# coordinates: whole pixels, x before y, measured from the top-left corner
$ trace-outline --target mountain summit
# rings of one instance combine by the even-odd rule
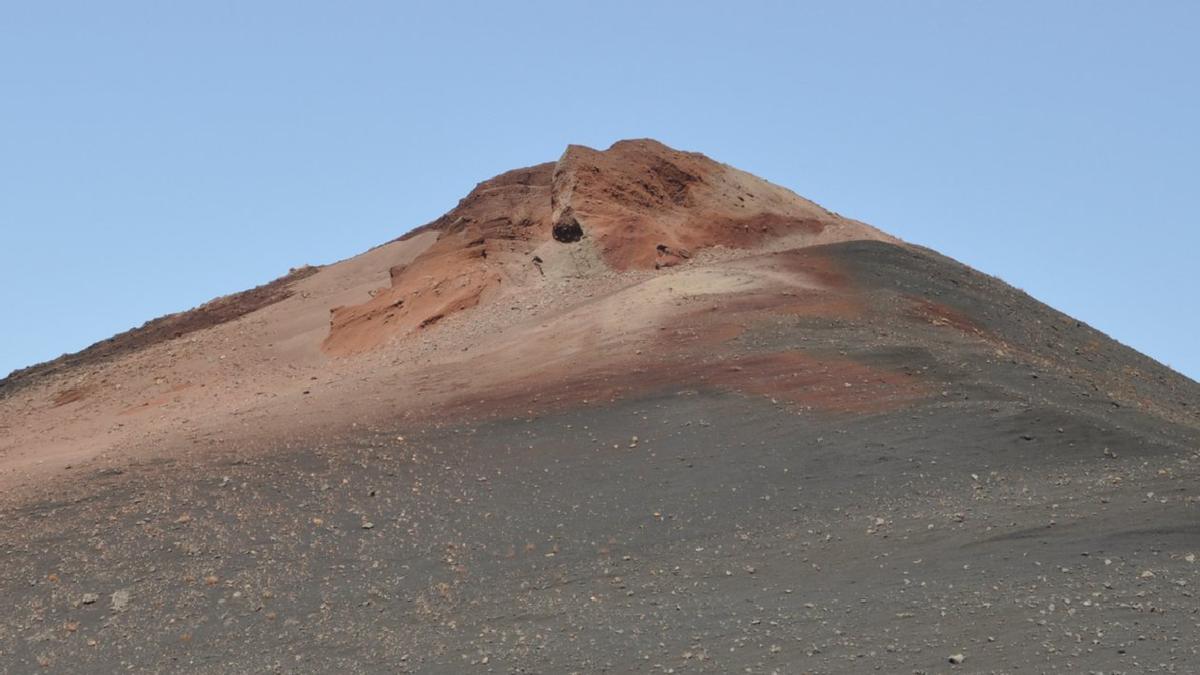
[[[1186,589],[1196,578],[1193,489],[1200,446],[1200,386],[1006,284],[724,164],[650,140],[629,140],[602,150],[570,145],[559,159],[483,181],[443,217],[346,261],[295,270],[272,283],[171,315],[0,381],[1,569],[0,670],[292,670],[307,672],[828,671],[982,669],[1136,670],[1194,659]]]
[[[568,278],[586,280],[606,273],[669,268],[708,249],[767,252],[856,239],[895,241],[865,224],[841,218],[787,190],[694,153],[677,152],[653,140],[620,141],[604,152],[571,145],[557,162],[508,172],[478,185],[454,210],[407,236],[436,233],[437,241],[410,263],[391,268],[390,286],[377,292],[369,301],[336,309],[325,347],[334,354],[358,351],[395,336],[409,334],[464,309],[504,297],[540,293]]]

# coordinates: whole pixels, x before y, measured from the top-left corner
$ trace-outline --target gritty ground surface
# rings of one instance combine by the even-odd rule
[[[1061,411],[983,401],[965,405],[931,404],[904,413],[854,419],[800,414],[758,398],[677,391],[568,413],[428,431],[399,439],[405,429],[373,429],[356,439],[247,457],[191,458],[129,468],[123,475],[90,475],[43,501],[4,514],[0,576],[8,609],[0,620],[0,660],[9,672],[171,671],[222,672],[697,672],[948,672],[950,655],[964,654],[963,672],[1190,672],[1197,662],[1195,598],[1198,570],[1196,434],[1145,436],[1106,422],[1070,427]]]
[[[574,147],[559,161],[482,182],[454,211],[406,239],[128,334],[94,358],[69,357],[0,385],[0,672],[882,672],[1196,672],[1200,668],[1195,589],[1199,550],[1200,386],[993,278],[829,212],[780,188],[704,158],[639,140],[602,153]],[[579,240],[554,240],[551,225],[579,224]]]

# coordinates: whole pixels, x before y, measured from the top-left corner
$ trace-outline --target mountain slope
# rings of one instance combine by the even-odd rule
[[[710,159],[640,139],[599,151],[572,145],[559,160],[485,180],[444,217],[351,260],[299,272],[252,294],[221,300],[0,383],[0,478],[5,485],[0,586],[13,609],[0,623],[0,661],[13,669],[98,670],[463,671],[943,671],[960,652],[967,671],[1184,669],[1195,658],[1186,588],[1195,581],[1194,468],[1200,449],[1200,386],[1001,282]]]

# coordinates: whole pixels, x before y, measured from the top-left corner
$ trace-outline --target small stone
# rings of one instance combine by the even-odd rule
[[[128,607],[132,598],[130,591],[126,589],[115,591],[111,596],[111,607],[112,611],[117,613],[125,611]]]
[[[962,664],[965,660],[965,656],[960,653],[948,656],[948,662],[954,665],[958,665]]]
[[[371,522],[364,522],[362,525],[362,529],[367,530],[373,529],[375,527],[373,523]]]
[[[99,601],[99,595],[95,593],[84,593],[81,599],[81,603],[85,605],[89,605],[94,604]]]

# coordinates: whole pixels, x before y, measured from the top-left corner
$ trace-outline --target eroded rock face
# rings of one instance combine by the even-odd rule
[[[425,330],[444,318],[482,303],[504,283],[507,271],[516,266],[527,267],[529,255],[550,229],[550,186],[553,164],[549,163],[505,173],[481,183],[450,212],[405,237],[436,233],[437,241],[409,264],[389,269],[390,286],[376,290],[369,301],[335,308],[330,318],[330,330],[321,347],[330,354],[343,355],[369,350],[391,338]]]
[[[598,256],[599,264],[608,271],[655,270],[685,264],[692,254],[714,246],[755,251],[783,241],[804,245],[851,239],[888,239],[885,235],[861,223],[844,219],[789,191],[696,153],[680,152],[652,140],[620,141],[605,151],[570,145],[558,161],[511,171],[481,183],[450,212],[412,233],[437,232],[437,242],[410,264],[389,270],[391,286],[377,290],[369,301],[337,308],[332,314],[329,335],[322,345],[328,353],[345,354],[368,350],[390,338],[422,330],[451,315],[484,303],[506,290],[545,282],[545,268],[539,265],[531,276],[528,262],[538,247],[553,240],[563,244],[588,243],[588,254]],[[572,270],[574,277],[604,272],[594,266]]]
[[[867,225],[839,217],[790,191],[696,153],[681,152],[651,140],[620,141],[605,151],[570,145],[553,168],[552,210],[555,222],[562,222],[569,214],[585,226],[586,233],[610,267],[617,270],[661,268],[660,245],[674,251],[697,251],[716,246],[737,249],[756,249],[786,238],[801,246],[850,239],[890,239]]]

